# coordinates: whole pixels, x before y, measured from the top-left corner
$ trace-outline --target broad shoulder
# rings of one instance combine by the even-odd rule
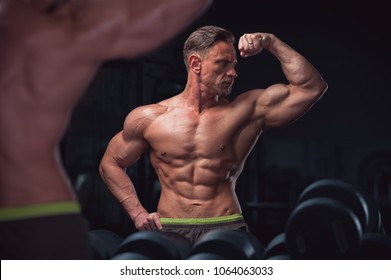
[[[164,113],[167,109],[159,104],[150,104],[146,105],[143,105],[135,108],[130,112],[126,118],[127,119],[135,120],[136,119],[153,118],[157,117],[159,115]]]
[[[166,113],[169,107],[159,104],[153,104],[145,105],[137,107],[130,112],[126,117],[124,125],[124,129],[139,129],[143,130],[151,124],[155,120],[160,116]]]

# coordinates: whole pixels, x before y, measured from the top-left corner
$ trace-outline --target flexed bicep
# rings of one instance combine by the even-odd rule
[[[278,60],[285,76],[287,84],[280,83],[272,85],[263,91],[253,90],[256,94],[257,103],[256,110],[255,119],[262,119],[264,127],[276,127],[288,124],[296,120],[308,111],[312,106],[323,94],[327,89],[327,84],[317,70],[306,58],[273,34],[267,33],[253,33],[242,35],[239,46],[242,56],[250,56],[258,53],[261,49],[265,49],[275,56]]]
[[[257,102],[257,110],[263,111],[264,124],[266,128],[283,126],[292,123],[303,115],[311,108],[314,103],[314,97],[304,89],[300,87],[289,84],[276,84],[267,88],[263,93],[262,97]]]

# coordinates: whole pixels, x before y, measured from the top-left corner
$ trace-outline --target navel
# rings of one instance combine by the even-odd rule
[[[220,148],[221,152],[222,151],[225,149],[225,145],[223,144],[221,144],[219,148]]]

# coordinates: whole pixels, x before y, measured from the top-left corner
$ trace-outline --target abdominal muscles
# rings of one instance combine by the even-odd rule
[[[158,211],[161,216],[172,217],[210,217],[227,215],[240,212],[240,207],[235,192],[235,184],[238,174],[238,170],[231,162],[220,159],[195,159],[191,160],[174,160],[168,163],[160,161],[154,165],[158,175],[161,187],[161,195],[158,207]]]

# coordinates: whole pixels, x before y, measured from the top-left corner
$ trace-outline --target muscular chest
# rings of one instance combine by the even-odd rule
[[[199,115],[192,112],[174,112],[160,117],[150,126],[146,135],[147,140],[154,151],[160,155],[186,158],[193,156],[206,158],[214,156],[228,150],[232,136],[232,131],[230,130],[228,118],[220,114],[207,113]]]

